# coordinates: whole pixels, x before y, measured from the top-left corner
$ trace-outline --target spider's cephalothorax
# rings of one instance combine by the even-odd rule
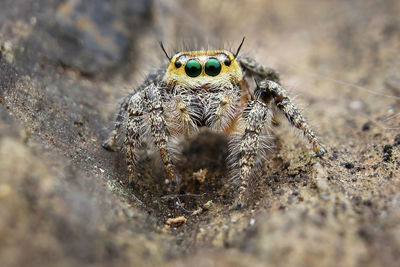
[[[185,136],[189,138],[197,133],[199,127],[205,126],[216,132],[226,134],[230,141],[230,158],[232,162],[231,168],[235,170],[240,181],[239,192],[235,203],[236,207],[243,207],[249,179],[256,163],[266,149],[265,140],[268,133],[268,127],[275,116],[274,112],[282,112],[293,126],[301,130],[310,143],[317,154],[324,154],[325,150],[314,134],[307,123],[289,98],[286,91],[280,86],[278,73],[260,64],[251,58],[236,58],[237,55],[225,50],[210,50],[204,51],[181,52],[171,57],[168,67],[162,68],[148,77],[144,83],[123,100],[120,111],[117,117],[115,128],[103,145],[107,149],[112,150],[122,129],[126,136],[124,141],[129,172],[131,181],[136,181],[137,148],[141,142],[150,140],[160,152],[169,179],[176,179],[176,172],[171,157],[169,142],[173,136]]]

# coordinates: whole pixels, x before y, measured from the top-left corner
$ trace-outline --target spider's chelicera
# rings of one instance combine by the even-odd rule
[[[197,134],[199,127],[208,127],[213,131],[225,134],[229,139],[230,160],[232,170],[236,170],[236,174],[240,182],[235,206],[239,208],[244,206],[249,178],[252,174],[256,161],[262,157],[263,153],[268,146],[266,142],[269,127],[276,111],[284,114],[291,125],[299,129],[313,146],[314,151],[319,155],[325,154],[325,150],[301,114],[291,101],[287,93],[280,84],[278,73],[248,57],[237,57],[240,46],[236,54],[226,50],[191,51],[178,53],[171,58],[167,55],[170,61],[168,67],[159,69],[156,73],[149,75],[143,84],[129,95],[123,99],[121,107],[116,120],[115,128],[108,139],[104,142],[103,147],[109,150],[113,150],[117,138],[120,132],[125,132],[124,142],[128,167],[131,181],[136,181],[136,167],[138,146],[141,142],[151,140],[159,151],[169,179],[176,179],[176,171],[171,158],[172,151],[169,145],[170,139],[175,136],[184,136],[189,138]]]

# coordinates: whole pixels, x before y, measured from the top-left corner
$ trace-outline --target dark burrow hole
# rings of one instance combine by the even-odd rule
[[[197,136],[188,141],[182,141],[182,143],[177,145],[177,149],[181,151],[179,158],[174,161],[176,165],[177,174],[180,179],[179,185],[172,187],[164,183],[167,176],[163,164],[159,158],[157,151],[155,151],[149,156],[142,156],[137,165],[140,181],[135,185],[127,185],[130,191],[148,207],[162,214],[178,212],[182,208],[175,205],[178,201],[182,203],[187,210],[194,210],[208,201],[228,203],[232,199],[228,195],[232,193],[227,165],[228,147],[228,141],[225,136],[216,134],[206,130],[200,132]],[[199,178],[195,173],[201,172],[207,170]],[[172,196],[179,195],[179,199]],[[127,178],[128,172],[126,171]]]

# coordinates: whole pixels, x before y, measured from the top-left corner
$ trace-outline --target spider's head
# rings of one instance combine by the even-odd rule
[[[168,88],[176,87],[194,90],[199,89],[214,89],[231,87],[238,84],[243,79],[242,71],[233,53],[225,50],[209,50],[207,51],[200,51],[182,52],[177,54],[172,57],[166,73],[164,79],[167,84]]]

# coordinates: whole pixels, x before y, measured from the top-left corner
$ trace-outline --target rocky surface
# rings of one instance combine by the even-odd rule
[[[396,266],[400,257],[400,64],[400,6],[398,1],[304,2],[294,1],[153,1],[50,1],[5,1],[0,12],[0,237],[0,260],[6,266],[134,265],[207,266],[266,266]],[[161,165],[150,155],[143,158],[140,164],[141,182],[136,186],[128,185],[123,153],[110,153],[100,147],[112,123],[120,98],[141,82],[144,74],[166,60],[157,43],[163,39],[168,53],[196,39],[199,46],[209,44],[234,50],[244,34],[247,40],[241,52],[281,71],[284,86],[289,89],[329,149],[328,155],[321,159],[315,157],[309,145],[290,130],[283,118],[279,127],[274,127],[274,148],[251,187],[252,191],[248,208],[239,211],[230,209],[235,193],[231,188],[225,165],[226,139],[205,131],[189,143],[182,145],[182,155],[177,164],[183,180],[178,195],[171,193],[163,182],[165,175]]]

